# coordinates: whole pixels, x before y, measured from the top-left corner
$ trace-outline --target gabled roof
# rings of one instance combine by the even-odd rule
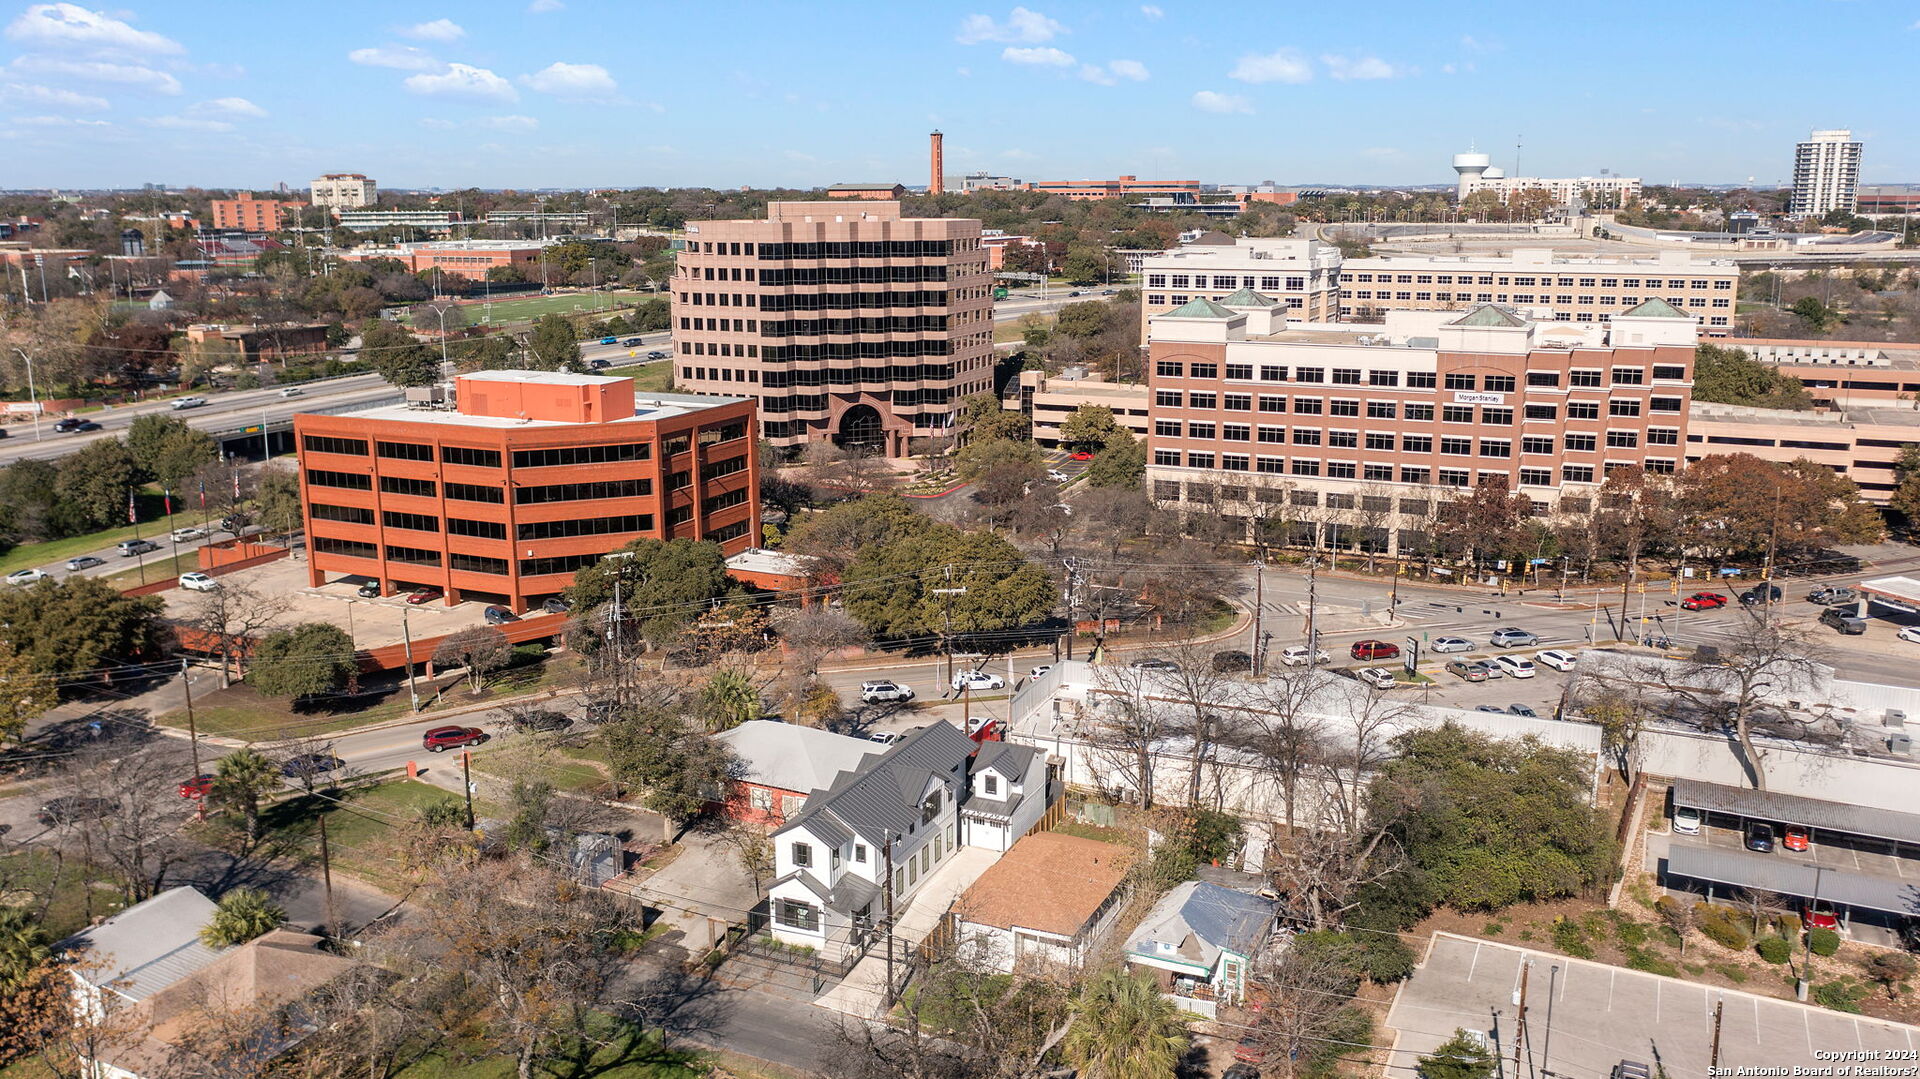
[[[1517,328],[1527,326],[1527,320],[1508,310],[1489,304],[1483,304],[1475,308],[1465,316],[1447,323],[1452,326],[1487,328]]]
[[[1174,956],[1213,969],[1223,951],[1245,956],[1253,955],[1270,931],[1277,913],[1277,902],[1198,880],[1181,883],[1162,897],[1128,940],[1125,951],[1148,958],[1169,958],[1157,945],[1161,943],[1174,944]]]
[[[1160,317],[1228,319],[1234,317],[1234,313],[1204,297],[1196,297],[1179,307],[1166,313]]]
[[[811,795],[805,808],[780,831],[804,826],[826,841],[837,832],[851,832],[878,848],[889,839],[919,832],[921,795],[935,780],[960,786],[966,761],[978,747],[949,722],[932,723],[876,758],[870,758],[859,772],[842,773],[828,790]]]
[[[969,887],[960,898],[955,910],[964,921],[1005,929],[1024,928],[1070,937],[1077,935],[1120,886],[1137,857],[1132,848],[1054,832],[1039,832],[1023,837]]]
[[[820,729],[773,721],[752,720],[715,736],[716,740],[730,747],[746,769],[740,779],[774,788],[806,794],[831,787],[837,775],[860,768],[869,756],[883,753],[883,747],[876,743]]]
[[[217,1005],[233,1011],[254,1007],[272,1008],[296,1000],[355,965],[352,960],[323,951],[321,937],[287,929],[278,929],[222,953],[215,962],[154,996],[146,1003],[154,1036],[173,1042],[201,1009]]]
[[[1223,306],[1231,308],[1236,307],[1265,308],[1277,306],[1279,301],[1246,287],[1245,286],[1218,302]]]
[[[112,989],[129,1000],[140,1001],[212,964],[221,954],[200,942],[198,934],[212,920],[217,906],[194,887],[182,886],[165,891],[63,941],[64,948],[88,950],[88,959],[101,965],[81,975],[91,984]]]
[[[1691,319],[1691,316],[1677,309],[1666,301],[1658,297],[1650,297],[1628,310],[1613,317],[1646,318],[1668,318]]]
[[[982,745],[970,771],[975,772],[986,769],[990,769],[1001,775],[1011,778],[1019,778],[1025,775],[1038,751],[1035,747],[1003,741],[989,741]]]

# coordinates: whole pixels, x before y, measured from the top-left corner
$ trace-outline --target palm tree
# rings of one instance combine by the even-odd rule
[[[49,941],[45,931],[24,907],[0,906],[0,992],[11,991],[21,986],[32,972],[50,956]]]
[[[709,730],[716,733],[733,728],[745,722],[759,719],[763,711],[763,705],[759,691],[747,674],[736,668],[728,667],[715,672],[700,692],[700,711]]]
[[[237,945],[261,936],[285,922],[288,915],[284,909],[272,903],[264,891],[248,888],[239,888],[225,894],[219,901],[212,921],[200,931],[200,939],[210,947],[221,948]]]
[[[1062,1044],[1065,1057],[1085,1079],[1171,1079],[1189,1044],[1183,1020],[1173,1002],[1161,994],[1150,975],[1130,975],[1117,968],[1107,970],[1082,988],[1072,1005],[1072,1024]]]
[[[281,771],[273,762],[249,746],[223,757],[217,763],[210,795],[226,803],[239,806],[245,817],[247,841],[250,845],[257,842],[261,800],[281,786]]]

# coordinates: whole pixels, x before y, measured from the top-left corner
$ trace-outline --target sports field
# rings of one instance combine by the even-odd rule
[[[471,325],[483,325],[532,320],[551,314],[591,314],[597,311],[603,317],[609,317],[620,309],[634,306],[641,299],[660,294],[630,292],[605,294],[580,293],[548,296],[535,295],[507,300],[495,300],[489,305],[483,301],[465,301],[459,305]]]

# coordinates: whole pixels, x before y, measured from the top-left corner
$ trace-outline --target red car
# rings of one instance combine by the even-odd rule
[[[1787,851],[1802,852],[1808,851],[1810,844],[1810,835],[1808,827],[1797,825],[1786,825],[1783,832],[1782,845]]]
[[[182,798],[197,799],[205,797],[210,791],[216,777],[211,774],[199,774],[179,784],[178,793]]]
[[[1353,644],[1350,649],[1351,658],[1358,660],[1372,660],[1397,658],[1400,654],[1400,649],[1394,644],[1379,640],[1362,640]]]
[[[1726,606],[1728,599],[1725,595],[1711,592],[1698,592],[1681,601],[1680,605],[1682,609],[1693,611],[1717,609]]]
[[[1070,455],[1071,459],[1075,461],[1084,462],[1093,460],[1095,455],[1091,452],[1082,450],[1074,452]]]
[[[430,729],[423,734],[422,739],[423,748],[430,752],[440,752],[450,748],[457,748],[481,744],[488,738],[485,732],[478,728],[459,726],[444,726]]]
[[[441,589],[436,587],[424,587],[409,593],[406,598],[406,602],[411,605],[423,604],[442,597],[443,593]]]
[[[1803,925],[1809,929],[1822,929],[1837,930],[1839,926],[1837,915],[1833,908],[1824,902],[1805,906],[1802,912]]]

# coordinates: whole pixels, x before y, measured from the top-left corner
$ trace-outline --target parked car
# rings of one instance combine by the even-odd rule
[[[1391,670],[1381,667],[1363,668],[1357,672],[1357,677],[1363,682],[1377,689],[1389,689],[1395,684],[1395,677]]]
[[[956,673],[952,682],[952,689],[956,692],[969,689],[976,691],[982,690],[1001,689],[1005,687],[1005,681],[999,676],[985,671],[975,670],[964,670]]]
[[[1520,647],[1536,645],[1539,641],[1538,636],[1532,632],[1513,627],[1504,627],[1493,631],[1489,642],[1496,647]]]
[[[1805,852],[1809,850],[1810,844],[1810,830],[1804,825],[1787,824],[1783,829],[1781,837],[1781,844],[1784,849],[1793,852]]]
[[[1287,666],[1308,665],[1310,656],[1310,650],[1304,646],[1289,646],[1280,652],[1280,660]],[[1316,649],[1311,652],[1311,661],[1315,665],[1332,663],[1332,657],[1327,651]]]
[[[356,594],[361,598],[379,598],[383,592],[379,580],[368,580],[361,583],[356,590]]]
[[[1748,822],[1744,830],[1744,844],[1747,850],[1764,853],[1772,853],[1775,843],[1775,833],[1772,825],[1764,822]]]
[[[101,817],[112,811],[118,804],[113,798],[94,796],[64,796],[55,798],[42,805],[36,814],[36,821],[44,826],[53,827]]]
[[[1489,680],[1498,679],[1504,677],[1504,669],[1488,660],[1475,661]]]
[[[205,406],[208,402],[206,398],[197,396],[186,396],[172,400],[170,404],[171,409],[178,411]]]
[[[1397,658],[1400,654],[1400,649],[1392,643],[1375,639],[1356,641],[1350,648],[1350,657],[1357,660],[1372,660]]]
[[[1564,672],[1572,670],[1577,662],[1577,655],[1570,651],[1559,649],[1549,649],[1538,653],[1533,657],[1536,661],[1556,670]]]
[[[488,739],[486,733],[480,728],[453,725],[437,727],[425,731],[422,736],[422,746],[425,751],[438,753],[448,749],[479,745]]]
[[[1491,660],[1491,665],[1500,670],[1502,674],[1519,679],[1532,678],[1536,673],[1536,668],[1532,661],[1523,656],[1511,655],[1501,655]]]
[[[1497,705],[1485,704],[1475,706],[1475,711],[1492,714],[1506,714],[1505,709]]]
[[[1218,673],[1230,673],[1250,671],[1252,667],[1252,656],[1243,651],[1229,650],[1213,654],[1210,661],[1212,669]]]
[[[283,399],[299,397],[304,395],[304,390],[298,386],[286,386],[281,389],[279,394]]]
[[[864,681],[861,687],[861,699],[863,703],[890,703],[911,701],[915,695],[912,689],[890,680]]]
[[[186,799],[202,799],[211,791],[216,778],[212,773],[202,773],[180,783],[178,789],[179,796]]]
[[[1860,596],[1854,589],[1840,586],[1824,586],[1813,590],[1807,597],[1808,601],[1817,604],[1830,606],[1857,602]]]
[[[1086,462],[1094,459],[1094,453],[1087,451],[1076,451],[1069,456],[1072,461]]]
[[[902,732],[886,731],[879,731],[868,734],[867,740],[884,746],[889,746],[905,740],[905,736]]]
[[[1538,718],[1538,713],[1532,706],[1516,703],[1508,706],[1505,712],[1510,715],[1531,718]]]
[[[486,623],[493,625],[501,625],[519,621],[519,617],[509,608],[501,605],[490,605],[483,610],[483,618]]]
[[[1135,660],[1130,663],[1130,667],[1137,670],[1164,671],[1177,671],[1181,669],[1178,663],[1164,659],[1148,658]]]
[[[1748,606],[1764,603],[1777,602],[1783,597],[1783,590],[1777,585],[1764,584],[1757,585],[1742,592],[1739,597],[1741,603]]]
[[[1699,834],[1702,822],[1702,815],[1699,809],[1691,806],[1676,806],[1672,818],[1672,829],[1676,834],[1695,835]]]
[[[514,713],[509,720],[514,728],[523,733],[561,730],[571,725],[572,719],[563,713],[551,710],[528,710]]]
[[[170,534],[171,541],[178,543],[189,542],[207,537],[209,533],[203,528],[189,526],[173,530]]]
[[[542,610],[547,613],[554,614],[568,614],[571,606],[569,601],[563,597],[555,596],[545,600],[542,605]]]
[[[1430,651],[1437,653],[1447,653],[1471,651],[1475,646],[1474,642],[1465,638],[1454,636],[1442,636],[1432,640],[1428,647]]]
[[[1052,669],[1054,665],[1048,664],[1033,667],[1029,672],[1028,678],[1038,678],[1044,675]]]
[[[133,557],[140,554],[149,553],[159,550],[158,544],[148,540],[124,540],[116,546],[122,558]]]
[[[1446,664],[1445,670],[1470,682],[1483,682],[1487,680],[1487,674],[1479,663],[1465,660],[1452,660]]]
[[[1865,633],[1867,625],[1865,620],[1840,608],[1828,608],[1819,615],[1819,622],[1836,630],[1843,635],[1861,635]]]
[[[1063,471],[1056,469],[1049,469],[1046,474],[1048,479],[1055,483],[1066,483],[1070,478],[1069,474]]]
[[[5,579],[7,584],[15,586],[29,586],[44,580],[50,579],[50,575],[36,568],[31,568],[15,571],[7,575]]]
[[[1685,610],[1694,611],[1711,610],[1726,607],[1728,600],[1725,595],[1712,592],[1697,592],[1680,601],[1680,607]]]
[[[217,591],[221,586],[215,578],[203,572],[194,571],[179,575],[178,581],[179,586],[188,590],[203,592]]]
[[[1823,902],[1810,902],[1802,907],[1802,918],[1803,926],[1808,929],[1819,929],[1838,930],[1839,922],[1836,911],[1830,904]]]
[[[1899,639],[1913,643],[1920,643],[1920,626],[1908,626],[1900,629],[1896,634]]]
[[[321,752],[313,752],[292,756],[283,763],[281,769],[282,775],[289,778],[317,777],[329,774],[343,767],[345,762],[331,753]]]
[[[420,605],[442,597],[443,593],[439,587],[420,587],[407,594],[406,602],[411,605]]]

